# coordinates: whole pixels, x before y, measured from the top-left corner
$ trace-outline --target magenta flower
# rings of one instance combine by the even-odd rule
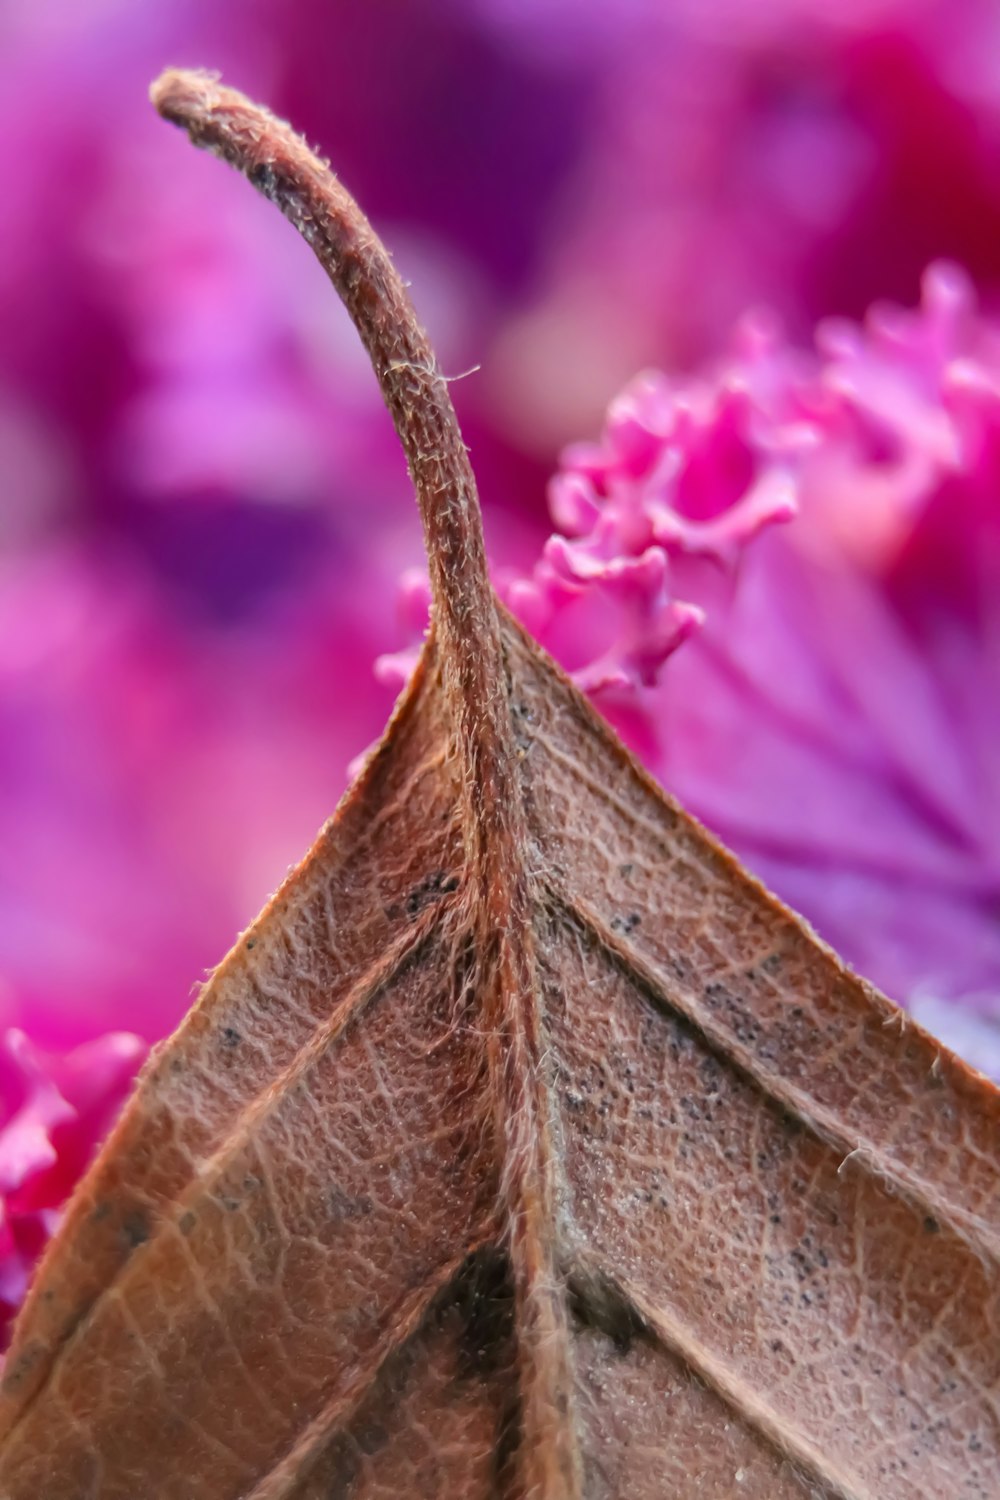
[[[12,1028],[0,1034],[0,1350],[6,1343],[10,1320],[22,1300],[33,1265],[58,1224],[63,1203],[113,1121],[146,1048],[135,1036],[115,1032],[61,1056],[45,1055],[35,1048],[23,1032]]]
[[[722,568],[734,568],[747,545],[770,524],[790,520],[796,511],[791,457],[805,439],[794,427],[764,432],[752,402],[735,382],[676,381],[648,372],[638,378],[612,403],[601,442],[570,447],[549,489],[550,512],[558,528],[528,575],[501,569],[496,586],[505,602],[653,765],[658,761],[658,736],[642,690],[655,688],[666,660],[704,623],[704,608],[675,594],[676,561],[689,556]],[[414,636],[409,649],[377,661],[377,677],[398,688],[404,683],[415,660],[417,636],[426,628],[429,606],[427,575],[413,570],[405,576],[400,593],[400,617]]]
[[[1000,1011],[1000,769],[995,750],[1000,723],[1000,507],[996,501],[1000,445],[1000,327],[977,315],[972,291],[959,272],[939,265],[927,274],[920,311],[874,310],[864,329],[832,324],[821,328],[816,356],[796,360],[767,331],[748,332],[732,366],[756,401],[766,432],[798,425],[806,435],[794,472],[800,519],[750,549],[732,588],[711,608],[705,630],[651,694],[645,711],[663,731],[659,775],[861,970],[981,1065],[996,1068]],[[677,585],[698,593],[682,570]]]

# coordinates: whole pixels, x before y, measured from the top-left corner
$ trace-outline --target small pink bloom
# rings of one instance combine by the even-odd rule
[[[112,1033],[61,1056],[46,1055],[36,1048],[22,1031],[11,1028],[0,1034],[0,1348],[7,1342],[10,1321],[23,1298],[32,1268],[58,1223],[61,1208],[109,1128],[148,1049],[140,1039],[127,1033]]]

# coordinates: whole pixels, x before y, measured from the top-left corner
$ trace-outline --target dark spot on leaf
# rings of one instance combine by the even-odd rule
[[[360,1450],[367,1456],[373,1456],[386,1446],[388,1439],[388,1432],[385,1425],[375,1419],[361,1424],[355,1429],[354,1438]]]
[[[15,1392],[19,1386],[28,1375],[40,1357],[45,1351],[41,1345],[31,1344],[23,1350],[16,1360],[8,1362],[3,1368],[2,1389],[9,1392]]]
[[[410,890],[405,902],[405,908],[408,915],[415,915],[440,896],[444,891],[457,888],[458,882],[457,877],[450,877],[444,870],[438,870],[431,873]],[[449,883],[454,879],[454,884]]]
[[[511,1368],[513,1362],[514,1292],[508,1256],[497,1247],[489,1247],[471,1255],[462,1266],[452,1286],[446,1305],[457,1312],[461,1320],[459,1343],[459,1361],[461,1373],[466,1377],[477,1378]]]
[[[122,1222],[121,1231],[123,1237],[128,1245],[133,1248],[138,1247],[149,1239],[151,1231],[148,1214],[144,1210],[136,1208],[126,1214]]]
[[[327,1194],[327,1201],[330,1219],[336,1222],[355,1220],[366,1216],[372,1212],[373,1206],[372,1199],[366,1195],[350,1195],[334,1185]]]
[[[589,1271],[585,1273],[574,1272],[569,1281],[569,1304],[572,1315],[581,1326],[593,1328],[610,1338],[619,1354],[627,1353],[634,1340],[645,1335],[646,1327],[639,1312],[613,1280],[601,1272]]]

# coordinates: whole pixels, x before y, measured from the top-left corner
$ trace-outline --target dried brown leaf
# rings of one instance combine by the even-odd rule
[[[247,174],[312,244],[358,324],[404,444],[424,518],[435,598],[434,630],[383,740],[308,856],[220,966],[178,1034],[154,1057],[108,1146],[78,1192],[31,1292],[3,1375],[1,1500],[278,1500],[352,1496],[695,1497],[977,1500],[1000,1493],[999,1095],[860,980],[650,781],[568,681],[497,605],[487,582],[476,490],[445,386],[389,259],[348,195],[288,129],[204,75],[168,73],[154,90],[160,111]]]

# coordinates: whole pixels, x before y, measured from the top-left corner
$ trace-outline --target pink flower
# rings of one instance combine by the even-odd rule
[[[6,1345],[10,1320],[22,1300],[32,1268],[59,1221],[61,1207],[115,1117],[146,1048],[136,1036],[115,1032],[58,1057],[41,1053],[20,1030],[11,1028],[0,1034],[0,1350]]]
[[[711,608],[706,628],[647,698],[645,713],[663,731],[658,772],[667,784],[863,972],[961,1046],[971,1061],[995,1068],[1000,1002],[1000,768],[995,749],[1000,731],[1000,326],[978,315],[972,290],[958,270],[939,265],[926,274],[920,310],[874,309],[864,327],[828,324],[820,329],[817,353],[804,361],[791,355],[772,331],[745,335],[733,361],[768,424],[805,423],[813,433],[794,466],[800,519],[749,550],[732,589]]]
[[[792,519],[796,509],[791,458],[808,436],[792,423],[763,430],[754,406],[737,382],[676,381],[649,371],[637,377],[611,405],[601,442],[569,448],[549,490],[550,512],[559,529],[546,543],[540,560],[527,575],[501,569],[497,579],[498,592],[527,628],[552,652],[613,721],[653,756],[655,739],[640,734],[639,689],[655,687],[665,661],[704,623],[703,607],[676,596],[672,586],[675,560],[694,557],[722,569],[735,567],[746,546],[770,525]],[[425,629],[430,601],[425,574],[413,570],[405,576],[400,598],[400,618],[416,634]],[[386,683],[401,687],[413,665],[416,647],[378,660],[375,673]]]
[[[598,445],[579,444],[565,451],[562,470],[550,484],[550,511],[560,531],[547,542],[542,559],[528,579],[503,581],[501,590],[522,621],[559,656],[585,691],[610,704],[640,687],[654,687],[666,660],[704,621],[701,607],[674,598],[670,589],[672,560],[690,556],[733,567],[747,545],[770,524],[791,520],[796,508],[788,456],[795,449],[794,433],[754,434],[755,411],[737,385],[670,381],[649,372],[637,378],[610,407],[603,437]]]
[[[642,697],[642,714],[660,778],[853,963],[983,1066],[996,1070],[1000,1022],[1000,759],[1000,326],[979,315],[968,280],[943,264],[928,271],[918,312],[875,308],[864,326],[825,323],[814,355],[795,354],[765,322],[748,322],[717,379],[744,390],[754,417],[746,425],[758,463],[782,461],[800,512],[794,526],[770,529],[744,554],[726,586],[692,556],[676,559],[673,586],[707,610],[706,626]],[[571,452],[565,469],[579,475],[580,459]]]

